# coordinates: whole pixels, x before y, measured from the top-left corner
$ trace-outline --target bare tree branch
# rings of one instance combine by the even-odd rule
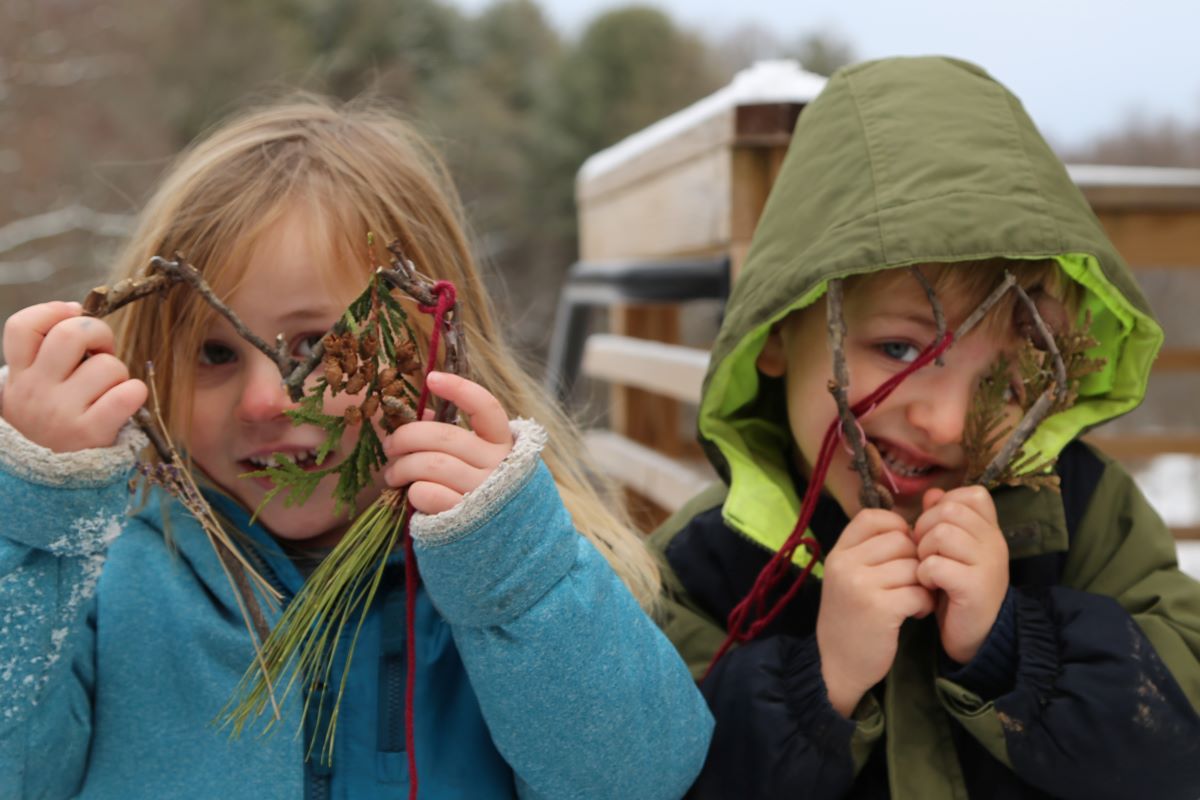
[[[133,215],[98,212],[77,203],[60,209],[9,222],[0,228],[0,253],[5,253],[32,242],[54,237],[77,230],[83,230],[98,236],[121,238],[131,233],[135,219]]]
[[[76,85],[85,81],[98,80],[132,72],[136,67],[136,62],[132,57],[116,54],[104,54],[92,56],[84,56],[57,61],[40,63],[28,61],[0,61],[0,82],[7,81],[16,85],[62,88]]]
[[[60,270],[58,266],[47,259],[38,257],[24,261],[0,261],[0,286],[24,285],[42,282],[48,280],[57,274]]]

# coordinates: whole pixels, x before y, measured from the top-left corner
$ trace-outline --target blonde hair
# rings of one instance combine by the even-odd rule
[[[1064,273],[1055,261],[1049,259],[1029,260],[993,258],[973,261],[921,264],[917,266],[943,305],[949,300],[956,307],[970,313],[1001,283],[1005,270],[1012,274],[1016,284],[1030,294],[1044,292],[1062,303],[1068,309],[1068,320],[1072,320],[1082,301],[1082,289]],[[899,268],[852,276],[846,280],[846,296],[868,286],[882,292],[899,282],[916,280],[907,269]],[[992,308],[982,321],[980,330],[1003,334],[1009,333],[1017,300],[1016,292],[1008,291]],[[947,320],[949,325],[962,321]]]
[[[177,250],[201,271],[218,296],[227,297],[236,291],[258,237],[297,203],[306,204],[325,229],[313,239],[320,252],[313,261],[331,265],[322,276],[297,276],[300,280],[339,281],[365,286],[372,265],[367,250],[368,231],[375,233],[375,260],[387,264],[386,243],[396,240],[421,273],[456,284],[472,378],[492,392],[511,415],[534,418],[548,430],[549,442],[542,454],[576,527],[598,548],[645,609],[652,609],[660,587],[659,569],[627,517],[617,489],[588,463],[578,430],[508,350],[466,238],[460,201],[441,158],[408,124],[386,109],[365,103],[337,104],[322,98],[304,96],[289,102],[252,111],[226,122],[180,155],[143,211],[140,224],[115,267],[113,280],[142,275],[153,255],[172,256]],[[195,291],[176,286],[161,301],[132,304],[114,316],[119,355],[138,377],[146,378],[143,364],[154,362],[156,387],[171,435],[186,448],[197,355],[213,313]]]

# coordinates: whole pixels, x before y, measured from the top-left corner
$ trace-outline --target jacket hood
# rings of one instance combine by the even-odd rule
[[[1130,411],[1141,401],[1162,333],[1128,268],[1108,240],[1089,205],[1014,96],[979,67],[949,58],[923,57],[869,62],[840,70],[800,116],[787,154],[766,204],[743,269],[734,286],[706,377],[698,418],[700,438],[709,458],[731,488],[723,510],[728,524],[773,550],[790,534],[800,507],[787,466],[791,439],[780,385],[761,378],[754,364],[772,324],[821,298],[829,279],[922,263],[970,261],[995,258],[1053,260],[1085,290],[1081,313],[1092,313],[1091,334],[1101,343],[1095,354],[1108,360],[1104,369],[1083,380],[1076,406],[1044,421],[1026,447],[1049,457],[1087,428]]]

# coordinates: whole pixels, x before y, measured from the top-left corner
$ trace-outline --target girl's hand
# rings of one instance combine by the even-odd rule
[[[3,352],[10,371],[3,393],[2,417],[27,439],[58,453],[113,446],[122,427],[145,402],[149,391],[143,381],[130,378],[128,367],[115,356],[113,330],[101,319],[83,316],[79,303],[51,302],[26,308],[11,316],[4,325]]]
[[[854,516],[825,560],[823,586],[816,630],[822,673],[832,706],[848,718],[864,694],[887,674],[895,658],[900,626],[908,617],[924,617],[934,610],[933,595],[917,581],[917,548],[909,535],[907,522],[894,512],[877,509],[863,509]]]
[[[931,590],[939,590],[936,612],[943,649],[950,658],[963,665],[973,659],[995,622],[1009,584],[1009,554],[1007,544],[999,528],[995,506],[987,490],[979,486],[967,486],[947,492],[937,489],[928,490],[923,499],[924,511],[915,523],[914,532],[920,563],[917,574],[922,584]]]
[[[464,494],[482,485],[513,448],[508,415],[497,399],[480,385],[452,373],[432,372],[425,379],[431,393],[456,405],[469,419],[471,431],[453,424],[422,420],[403,425],[384,440],[384,451],[393,461],[384,471],[385,481],[393,488],[408,486],[408,499],[414,509],[426,514],[440,513],[458,505]]]

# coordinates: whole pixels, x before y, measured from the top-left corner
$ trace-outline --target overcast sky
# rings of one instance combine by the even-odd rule
[[[664,9],[682,26],[716,37],[749,22],[764,26],[786,41],[817,30],[830,31],[850,44],[858,57],[865,59],[904,54],[948,54],[977,62],[1016,92],[1046,135],[1059,146],[1075,146],[1119,127],[1125,118],[1136,113],[1152,119],[1169,116],[1188,126],[1200,126],[1200,2],[1194,0],[882,0],[645,0],[641,3]],[[598,11],[630,4],[611,0],[537,0],[558,29],[568,35],[575,35]],[[464,10],[477,11],[489,5],[491,0],[452,0]]]

